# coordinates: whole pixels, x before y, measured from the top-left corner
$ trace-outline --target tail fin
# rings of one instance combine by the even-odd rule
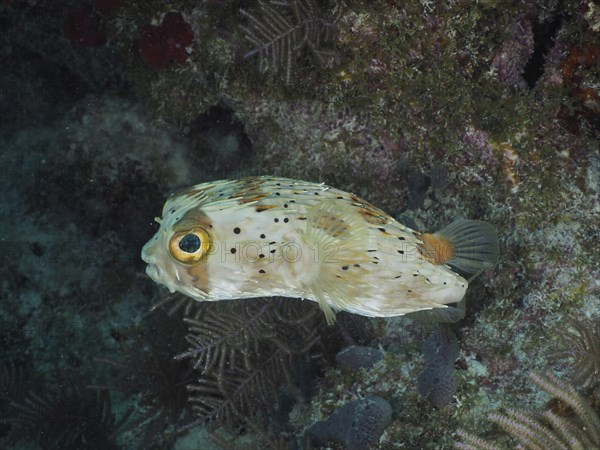
[[[434,264],[448,264],[467,274],[471,275],[471,279],[483,271],[491,269],[497,264],[499,251],[498,246],[498,236],[492,225],[482,221],[461,219],[454,222],[434,234],[421,234],[423,242],[420,248],[421,253]]]

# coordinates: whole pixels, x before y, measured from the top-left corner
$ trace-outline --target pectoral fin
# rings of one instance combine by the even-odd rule
[[[306,245],[317,250],[317,257],[315,262],[318,266],[318,277],[310,287],[314,295],[325,314],[328,324],[332,324],[335,320],[335,311],[344,309],[350,305],[356,305],[359,292],[366,287],[362,280],[365,269],[360,266],[368,262],[367,249],[368,225],[353,206],[331,200],[320,203],[310,209],[307,216],[307,225],[306,232],[303,237]]]

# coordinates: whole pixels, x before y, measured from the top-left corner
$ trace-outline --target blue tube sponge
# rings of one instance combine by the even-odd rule
[[[371,396],[366,398],[350,402],[335,411],[327,420],[315,423],[308,429],[306,434],[312,448],[325,447],[334,444],[342,444],[346,450],[367,450],[377,443],[386,427],[391,423],[392,411],[390,404],[383,398],[376,396]]]
[[[438,407],[443,407],[451,403],[456,389],[456,382],[454,372],[454,363],[458,355],[460,348],[458,340],[452,331],[448,327],[443,327],[438,329],[429,337],[423,342],[422,349],[425,364],[417,379],[417,390],[422,397],[433,404]]]
[[[341,368],[348,371],[356,371],[362,368],[371,368],[378,362],[383,359],[383,352],[378,349],[370,347],[353,345],[345,348],[336,354],[336,361]]]

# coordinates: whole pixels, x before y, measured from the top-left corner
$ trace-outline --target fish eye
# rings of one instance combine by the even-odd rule
[[[208,233],[203,228],[195,228],[193,229],[175,233],[171,238],[169,244],[169,250],[172,256],[178,261],[182,263],[194,263],[200,261],[207,251],[210,245],[210,239]]]
[[[188,253],[194,253],[199,250],[201,245],[201,241],[199,237],[195,234],[186,234],[179,242],[178,246],[183,252]]]

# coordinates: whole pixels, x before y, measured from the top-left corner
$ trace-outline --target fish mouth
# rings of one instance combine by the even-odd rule
[[[146,274],[153,280],[157,282],[160,282],[160,278],[161,274],[160,269],[154,264],[148,264],[146,268]]]

